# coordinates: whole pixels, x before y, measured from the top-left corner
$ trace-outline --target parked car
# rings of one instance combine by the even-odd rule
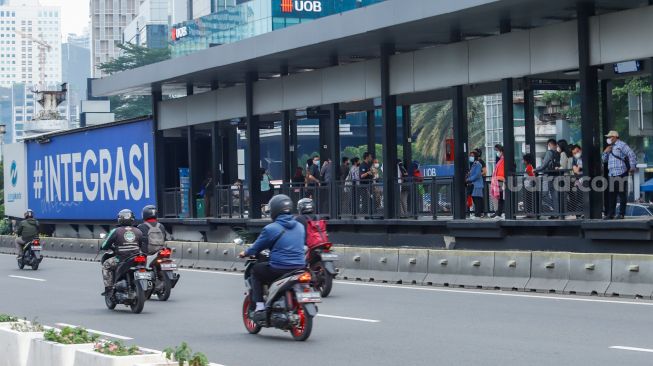
[[[630,217],[638,217],[653,216],[653,204],[627,203],[626,214],[625,216]]]

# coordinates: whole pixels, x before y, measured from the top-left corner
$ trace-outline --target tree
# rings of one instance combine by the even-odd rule
[[[100,65],[99,69],[107,74],[111,74],[140,67],[159,62],[169,59],[171,54],[169,48],[155,49],[127,43],[116,46],[122,50],[122,55]],[[130,95],[120,96],[114,96],[110,98],[111,110],[116,116],[117,120],[127,119],[152,114],[152,101],[151,96]]]

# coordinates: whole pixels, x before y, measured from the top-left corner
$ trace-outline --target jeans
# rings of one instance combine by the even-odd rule
[[[26,243],[27,242],[20,237],[17,237],[15,240],[15,246],[17,250],[17,255],[20,257],[22,257],[24,252],[23,249],[23,248]]]
[[[254,265],[252,272],[252,301],[255,303],[260,302],[264,302],[264,296],[263,286],[270,284],[287,273],[295,271],[297,269],[278,269],[270,267],[269,263],[258,263]]]
[[[614,217],[617,203],[618,198],[620,203],[619,211],[618,215],[625,215],[627,205],[628,185],[628,174],[626,174],[616,177],[609,177],[609,183],[607,213],[607,217]]]

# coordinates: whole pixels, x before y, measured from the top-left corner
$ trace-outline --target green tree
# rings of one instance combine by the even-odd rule
[[[171,54],[169,48],[158,49],[154,49],[131,44],[124,44],[116,46],[123,51],[120,56],[104,63],[99,66],[99,69],[107,74],[111,74],[136,68],[163,61],[169,59]],[[112,112],[116,114],[116,119],[121,120],[152,114],[152,101],[151,96],[129,95],[119,95],[110,98]]]

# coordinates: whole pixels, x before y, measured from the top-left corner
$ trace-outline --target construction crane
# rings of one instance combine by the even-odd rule
[[[39,70],[40,68],[39,77],[39,89],[44,90],[46,87],[46,75],[45,71],[46,65],[46,53],[52,49],[52,46],[47,43],[41,39],[36,38],[22,31],[14,30],[15,33],[24,38],[28,40],[37,44],[39,49]]]

